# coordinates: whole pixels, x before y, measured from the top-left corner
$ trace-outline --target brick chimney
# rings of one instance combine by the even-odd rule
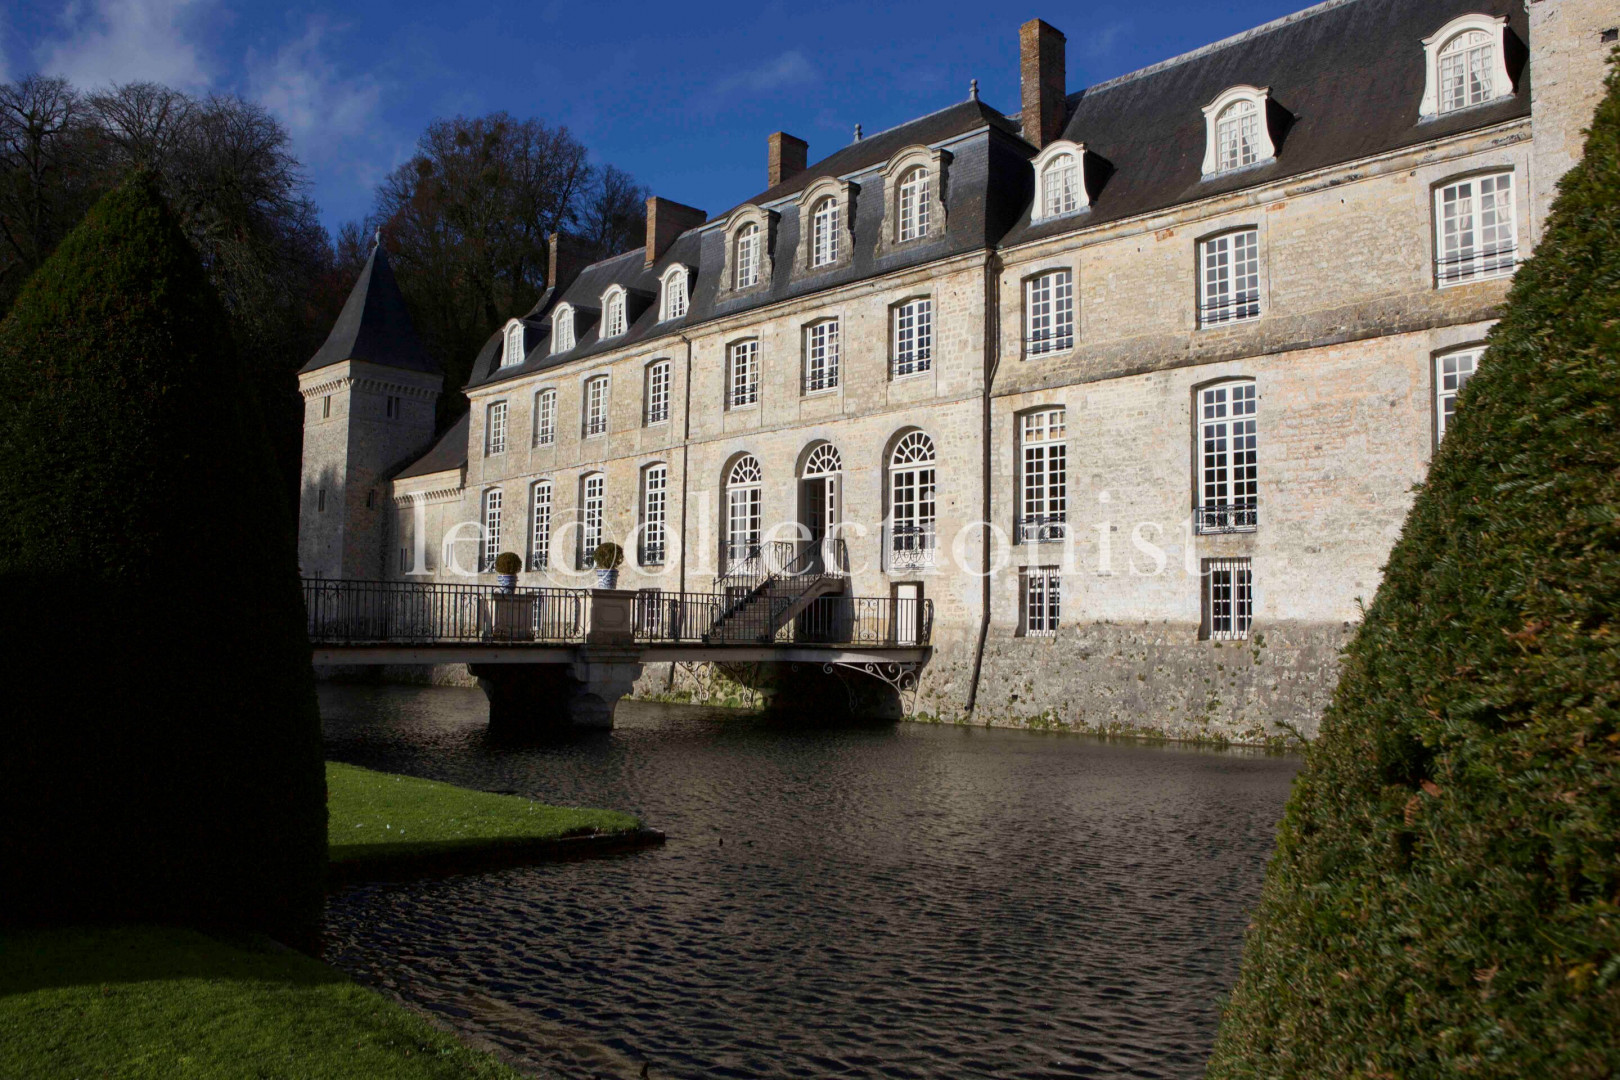
[[[546,283],[548,288],[561,290],[568,287],[588,263],[588,259],[577,239],[564,233],[554,232],[548,236],[548,269]]]
[[[645,265],[650,267],[659,260],[682,233],[703,224],[708,219],[704,211],[656,196],[650,196],[646,201],[646,232]]]
[[[808,144],[803,140],[782,132],[777,132],[769,135],[768,174],[768,187],[773,187],[806,170]]]
[[[1060,137],[1066,117],[1065,35],[1042,20],[1034,19],[1020,26],[1020,65],[1022,104],[1020,117],[1023,138],[1039,150]]]

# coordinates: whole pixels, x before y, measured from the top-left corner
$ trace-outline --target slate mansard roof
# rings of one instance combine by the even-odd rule
[[[1077,214],[1031,223],[1034,149],[1020,137],[1017,121],[975,100],[958,104],[850,144],[718,218],[681,235],[655,266],[646,267],[641,249],[595,263],[558,294],[549,288],[525,322],[525,361],[499,368],[503,334],[493,335],[475,361],[468,389],[544,371],[745,310],[962,253],[1031,241],[1152,212],[1529,116],[1528,21],[1519,0],[1330,0],[1281,20],[1068,96],[1063,138],[1087,146],[1092,207]],[[1516,92],[1492,103],[1423,121],[1418,115],[1426,78],[1423,40],[1458,16],[1477,13],[1507,18],[1507,64]],[[877,252],[884,215],[881,171],[897,151],[916,144],[947,147],[945,228],[936,236]],[[1206,180],[1201,175],[1206,135],[1202,108],[1236,84],[1268,88],[1274,107],[1275,160]],[[855,183],[853,257],[835,269],[801,272],[794,261],[801,228],[796,199],[810,184],[823,177],[844,177]],[[722,296],[718,280],[725,261],[725,221],[747,205],[779,213],[772,250],[773,271],[767,286],[739,296]],[[660,323],[657,297],[663,272],[677,262],[691,271],[688,314]],[[601,294],[614,283],[631,291],[627,333],[599,340]],[[550,355],[551,313],[564,300],[583,313],[573,350]]]
[[[300,370],[300,375],[352,359],[398,368],[441,375],[442,369],[426,350],[415,333],[404,301],[385,251],[379,243],[373,250],[330,333],[321,347]]]

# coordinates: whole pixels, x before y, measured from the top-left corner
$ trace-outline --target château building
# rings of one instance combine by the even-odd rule
[[[588,555],[605,538],[627,549],[620,588],[700,593],[763,541],[787,538],[848,580],[851,595],[932,600],[932,655],[921,676],[920,709],[945,719],[1265,738],[1290,725],[1310,734],[1336,680],[1338,660],[1498,315],[1515,267],[1536,246],[1559,176],[1578,159],[1620,21],[1620,0],[1334,0],[1100,85],[1070,91],[1061,30],[1036,19],[1019,28],[1022,102],[1013,114],[970,98],[810,160],[804,140],[771,134],[764,190],[718,216],[652,197],[644,247],[586,266],[553,236],[546,292],[484,345],[465,388],[469,413],[436,438],[432,420],[443,377],[417,341],[380,245],[326,343],[299,375],[306,413],[300,548],[304,573],[328,577],[490,583],[497,552],[521,554],[524,584],[589,585]]]

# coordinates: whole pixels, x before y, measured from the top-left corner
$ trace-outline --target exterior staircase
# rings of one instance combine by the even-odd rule
[[[757,545],[733,561],[730,571],[716,579],[715,592],[727,598],[704,637],[705,644],[769,644],[817,599],[845,592],[848,582],[847,576],[824,568],[821,546],[813,544],[795,556],[793,542],[775,542],[769,546]]]

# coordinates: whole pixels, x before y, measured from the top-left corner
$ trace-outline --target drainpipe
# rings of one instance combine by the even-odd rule
[[[991,597],[992,535],[988,527],[992,513],[992,389],[1001,354],[999,331],[1000,259],[993,251],[986,259],[985,268],[984,366],[982,392],[982,475],[981,479],[982,503],[981,521],[985,524],[982,547],[981,586],[981,618],[965,711],[971,715],[975,708],[991,617]]]
[[[680,522],[681,550],[679,566],[679,592],[685,594],[686,588],[687,550],[687,520],[689,496],[688,477],[690,434],[692,371],[692,342],[682,333],[678,335],[686,346],[684,398],[681,485],[681,513]]]

